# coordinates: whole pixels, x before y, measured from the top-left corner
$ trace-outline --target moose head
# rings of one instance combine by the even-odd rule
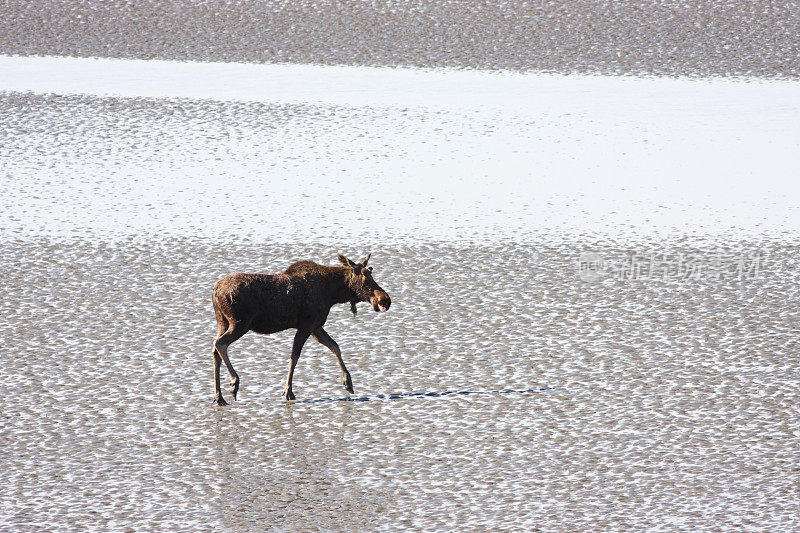
[[[350,302],[351,304],[351,310],[356,316],[356,304],[361,301],[369,302],[374,310],[377,312],[387,311],[391,304],[391,300],[389,296],[375,281],[372,276],[372,267],[366,266],[372,254],[368,254],[365,259],[357,263],[340,254],[337,257],[342,264],[348,268],[346,275],[346,281],[347,285],[354,295]]]

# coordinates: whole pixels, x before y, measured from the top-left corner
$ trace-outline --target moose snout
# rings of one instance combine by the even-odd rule
[[[382,291],[376,291],[371,301],[373,308],[376,312],[380,312],[387,311],[391,305],[391,300],[388,294]]]

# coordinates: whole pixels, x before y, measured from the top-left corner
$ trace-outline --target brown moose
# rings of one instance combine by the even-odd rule
[[[223,360],[230,376],[230,390],[235,400],[241,382],[228,357],[228,347],[250,330],[264,335],[292,328],[297,328],[293,343],[290,365],[283,394],[287,400],[295,400],[292,390],[292,376],[303,346],[310,335],[333,352],[341,369],[345,389],[353,394],[352,379],[342,359],[339,347],[323,328],[331,308],[336,304],[350,302],[352,311],[355,316],[357,302],[369,302],[376,312],[387,311],[392,303],[390,297],[372,278],[372,267],[366,267],[370,255],[357,264],[342,255],[337,256],[343,266],[327,266],[308,261],[295,262],[282,273],[273,275],[236,273],[225,276],[214,285],[212,298],[218,330],[213,347],[214,371],[214,402],[220,405],[227,405],[220,391],[220,367]]]

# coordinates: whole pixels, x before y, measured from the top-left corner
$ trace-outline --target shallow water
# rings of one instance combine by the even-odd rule
[[[485,529],[606,530],[612,529],[793,531],[800,527],[798,380],[800,309],[796,181],[797,107],[779,97],[742,109],[733,95],[710,82],[706,89],[677,84],[646,105],[646,95],[627,106],[579,103],[580,111],[569,115],[551,93],[551,111],[522,106],[509,113],[475,108],[395,107],[52,95],[16,92],[0,94],[0,270],[2,278],[0,335],[10,355],[0,369],[2,458],[7,488],[0,499],[0,529],[196,530]],[[247,335],[229,349],[242,381],[239,401],[223,409],[212,405],[213,282],[231,271],[275,272],[302,258],[332,264],[338,252],[355,256],[372,251],[376,278],[392,297],[392,309],[384,315],[335,307],[325,328],[341,346],[357,392],[351,397],[343,390],[334,356],[310,340],[294,375],[295,403],[280,399],[293,334]],[[690,95],[673,106],[668,94]],[[564,78],[564,91],[580,92]]]
[[[264,102],[217,101],[173,97],[186,87],[174,77],[164,81],[146,62],[63,61],[33,59],[28,68],[0,84],[43,91],[51,78],[58,90],[112,92],[117,73],[127,73],[127,94],[165,94],[172,97],[64,96],[9,91],[0,96],[3,156],[0,185],[0,223],[7,232],[29,235],[113,238],[145,235],[325,242],[361,246],[411,240],[474,242],[538,242],[578,236],[629,239],[777,237],[798,239],[800,223],[797,147],[800,140],[800,84],[789,82],[745,82],[523,76],[482,73],[395,71],[389,69],[307,68],[300,79],[316,82],[313,90],[300,81],[276,94],[264,90]],[[229,83],[231,98],[253,96],[242,88],[274,73],[290,79],[296,68],[252,66]],[[225,65],[182,65],[180,70],[198,86],[227,72]],[[109,66],[114,74],[84,80],[72,73],[69,83],[58,83],[59,71],[92,72],[92,63]],[[387,105],[379,81],[390,87],[397,81],[413,96],[392,88],[399,105]],[[456,99],[461,82],[473,87],[469,98]],[[30,83],[28,76],[37,72],[47,76],[44,83]],[[332,80],[340,90],[325,91]],[[286,95],[297,88],[297,99]]]

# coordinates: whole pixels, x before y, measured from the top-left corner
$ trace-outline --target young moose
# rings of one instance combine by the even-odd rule
[[[376,312],[387,311],[391,304],[390,296],[372,279],[372,267],[367,267],[370,254],[358,264],[341,255],[337,256],[343,266],[326,266],[307,261],[295,262],[282,273],[273,275],[236,273],[226,276],[215,284],[212,297],[218,331],[213,350],[215,391],[214,400],[218,405],[227,405],[220,391],[220,365],[223,360],[231,379],[230,390],[235,400],[241,382],[228,357],[228,347],[249,331],[268,334],[291,328],[297,329],[294,339],[289,370],[283,395],[289,400],[295,399],[292,389],[292,376],[303,346],[310,335],[333,352],[341,369],[345,389],[353,394],[352,379],[343,362],[339,347],[323,328],[331,307],[336,304],[350,302],[352,311],[355,316],[357,302],[369,302]]]

